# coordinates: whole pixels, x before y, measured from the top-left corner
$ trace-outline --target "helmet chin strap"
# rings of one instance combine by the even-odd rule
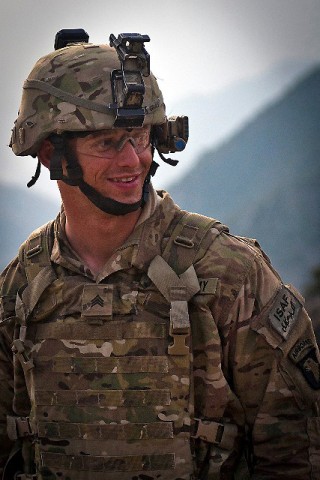
[[[79,183],[79,187],[82,193],[97,207],[105,213],[118,216],[123,215],[133,212],[137,210],[142,206],[143,202],[142,198],[137,202],[130,204],[119,202],[109,197],[105,197],[92,187],[83,180]]]
[[[119,202],[109,197],[104,196],[83,180],[83,173],[81,167],[75,154],[61,135],[52,135],[50,139],[54,147],[54,150],[51,158],[50,167],[51,179],[62,180],[67,184],[73,186],[78,186],[81,191],[94,205],[105,213],[118,216],[127,214],[135,211],[142,207],[146,202],[149,194],[149,186],[151,178],[157,170],[158,164],[153,160],[146,178],[144,182],[141,199],[137,202],[133,203],[127,203]],[[63,156],[66,160],[67,166],[67,176],[63,175],[62,164]]]

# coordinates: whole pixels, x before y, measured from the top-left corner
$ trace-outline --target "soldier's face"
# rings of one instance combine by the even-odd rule
[[[85,137],[81,137],[71,140],[71,145],[77,157],[83,172],[83,177],[85,181],[103,195],[123,203],[135,203],[141,199],[143,184],[151,165],[152,159],[150,140],[150,127],[143,127],[128,130],[126,129],[113,129],[96,132]]]

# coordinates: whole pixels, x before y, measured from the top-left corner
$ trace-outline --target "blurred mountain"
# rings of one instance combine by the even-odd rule
[[[277,99],[282,97],[291,86],[313,68],[313,64],[305,58],[285,61],[275,65],[267,71],[231,84],[218,91],[206,95],[201,92],[201,88],[192,96],[182,98],[171,107],[168,115],[180,114],[189,115],[190,135],[186,150],[176,156],[177,160],[181,159],[178,168],[166,167],[166,177],[165,187],[170,186],[179,178],[196,165],[200,154],[206,149],[211,149],[238,131],[241,126],[266,108],[266,106]],[[161,164],[161,168],[154,181],[158,183],[158,178],[163,172],[165,166]]]
[[[320,136],[319,132],[320,118],[320,68],[315,68],[289,89],[283,96],[252,119],[235,134],[217,148],[209,149],[201,155],[196,166],[179,181],[171,186],[170,190],[176,202],[183,208],[216,217],[229,226],[232,233],[257,238],[284,279],[301,288],[308,282],[311,270],[320,262],[320,191],[319,187],[320,173]]]

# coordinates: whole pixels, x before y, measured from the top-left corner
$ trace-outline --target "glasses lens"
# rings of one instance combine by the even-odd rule
[[[119,138],[119,136],[115,136],[114,132],[108,131],[89,135],[84,139],[78,140],[78,151],[83,154],[91,156],[111,158],[117,155],[124,147],[127,142],[131,144],[137,154],[143,153],[150,145],[150,132],[149,128],[144,128],[137,131],[127,132]]]
[[[145,130],[130,137],[133,139],[133,146],[137,154],[140,154],[144,152],[150,144],[150,134],[149,130]]]

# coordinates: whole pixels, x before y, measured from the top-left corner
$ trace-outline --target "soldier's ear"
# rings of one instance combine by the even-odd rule
[[[42,165],[49,169],[50,167],[50,162],[51,156],[53,152],[53,146],[51,142],[49,140],[45,139],[42,143],[38,152],[38,158]]]

